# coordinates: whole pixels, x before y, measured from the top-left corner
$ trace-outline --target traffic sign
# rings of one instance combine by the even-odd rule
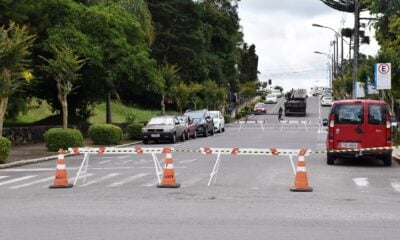
[[[391,63],[378,63],[374,65],[375,81],[375,87],[377,90],[386,89],[391,89]]]

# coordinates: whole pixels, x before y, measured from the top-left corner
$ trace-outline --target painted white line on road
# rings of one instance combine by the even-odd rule
[[[353,178],[354,183],[359,187],[368,187],[369,185],[369,183],[368,178]]]
[[[54,171],[57,169],[53,168],[37,168],[33,169],[35,168],[29,169],[30,168],[25,169],[22,168],[18,169],[5,169],[1,171],[14,172],[30,172],[47,171]],[[75,169],[77,169],[76,167]]]
[[[8,188],[10,189],[17,189],[29,186],[40,183],[50,181],[54,179],[55,177],[53,176],[51,177],[50,177],[38,180],[24,184],[18,185],[11,187]]]
[[[124,164],[129,163],[134,161],[136,160],[129,160],[121,162]]]
[[[0,186],[8,184],[17,182],[29,179],[38,176],[36,175],[30,175],[26,176],[19,178],[14,179],[2,182],[0,182]]]
[[[105,176],[98,178],[92,180],[82,185],[79,185],[79,187],[83,187],[88,186],[93,184],[98,183],[102,181],[110,179],[119,175],[121,174],[119,173],[112,173],[110,174],[109,174]]]
[[[99,165],[104,164],[112,161],[110,160],[104,160],[106,161],[102,161],[98,163]]]
[[[10,176],[0,176],[0,180],[1,179],[9,177]]]
[[[149,173],[142,173],[135,175],[124,179],[120,181],[113,183],[107,186],[111,187],[115,187],[123,185],[127,183],[129,183],[141,178],[145,176],[149,175]]]
[[[184,164],[193,162],[199,160],[197,159],[189,159],[187,160],[183,160],[178,163],[184,163]]]
[[[89,170],[118,170],[129,169],[133,169],[136,167],[93,167],[95,168],[89,167]]]
[[[154,167],[138,167],[141,169],[154,169]],[[174,169],[185,169],[188,167],[178,167],[174,166]]]
[[[153,162],[153,160],[140,159],[140,160],[135,162],[134,164],[145,164]]]
[[[400,192],[400,179],[391,179],[392,183],[391,181],[391,185],[396,192]]]
[[[182,182],[181,185],[183,187],[187,187],[191,186],[200,181],[204,179],[208,179],[207,178],[199,177],[194,177],[189,180]],[[206,184],[205,182],[204,184]]]

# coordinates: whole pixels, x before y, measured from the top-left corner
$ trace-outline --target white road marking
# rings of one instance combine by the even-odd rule
[[[36,184],[49,181],[55,178],[53,175],[52,177],[50,177],[42,179],[27,183],[19,185],[13,186],[14,187],[9,187],[9,189],[17,189],[25,187]]]
[[[26,176],[19,178],[14,179],[2,182],[0,182],[0,186],[8,184],[17,182],[29,179],[38,176],[36,175],[30,175]]]
[[[149,163],[154,161],[152,160],[140,159],[140,160],[135,162],[134,164],[146,164]]]
[[[135,175],[124,179],[120,181],[113,183],[107,186],[111,187],[115,187],[123,185],[127,183],[129,183],[141,178],[145,176],[149,175],[149,173],[142,173]]]
[[[206,178],[200,177],[195,177],[191,178],[191,179],[184,182],[182,182],[181,186],[183,187],[187,187],[191,186],[200,181]]]
[[[119,173],[113,173],[109,174],[105,176],[98,178],[92,180],[82,185],[79,185],[79,187],[83,187],[97,183],[101,182],[101,181],[110,179],[119,175],[121,174]]]
[[[104,160],[106,161],[102,161],[97,164],[101,165],[99,164],[104,164],[112,161],[110,160]]]
[[[353,178],[354,183],[359,187],[368,187],[369,185],[369,183],[368,178]]]
[[[178,163],[189,163],[199,160],[197,159],[189,159],[187,160],[183,160]]]
[[[10,176],[0,176],[0,180],[1,179],[9,177]]]
[[[400,179],[392,179],[391,185],[396,192],[400,192]]]

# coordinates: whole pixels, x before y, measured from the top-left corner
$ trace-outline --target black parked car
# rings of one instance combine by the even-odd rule
[[[187,111],[184,115],[191,117],[193,121],[196,125],[196,133],[201,134],[205,137],[207,137],[210,133],[210,135],[214,135],[214,125],[213,120],[208,111],[204,109],[204,110]]]

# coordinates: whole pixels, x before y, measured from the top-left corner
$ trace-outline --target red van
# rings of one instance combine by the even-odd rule
[[[343,100],[335,101],[333,105],[327,122],[328,128],[328,134],[326,142],[327,150],[342,150],[381,147],[392,147],[392,135],[391,120],[387,105],[384,101],[376,100],[353,100]],[[391,166],[392,156],[392,149],[382,149],[371,151],[367,150],[362,152],[362,150],[350,152],[327,152],[327,164],[332,165],[337,157],[357,157],[368,156],[377,157],[383,160],[385,166]]]

